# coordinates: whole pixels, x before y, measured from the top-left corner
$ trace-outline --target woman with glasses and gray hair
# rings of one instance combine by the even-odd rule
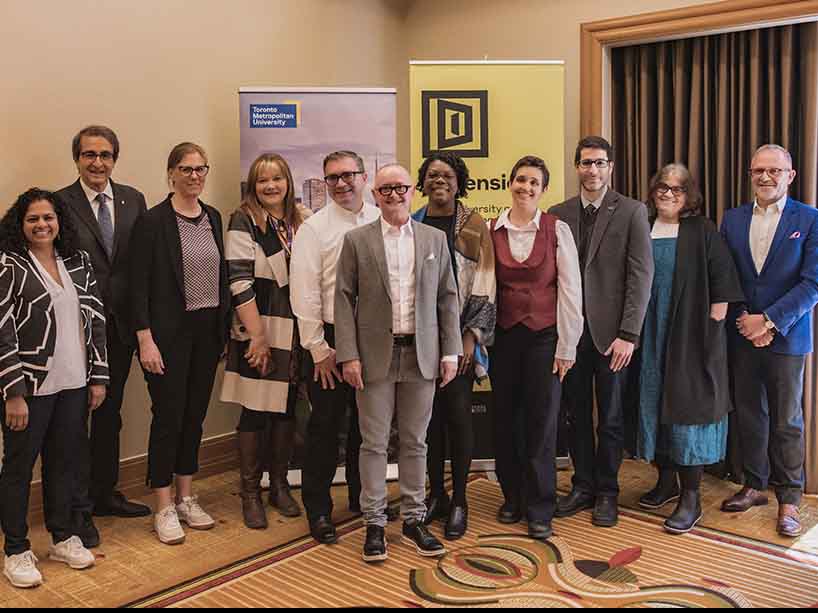
[[[657,509],[678,500],[676,509],[663,525],[670,534],[682,534],[691,531],[702,517],[699,489],[704,467],[724,460],[727,443],[727,417],[730,408],[725,320],[729,303],[743,301],[744,297],[732,259],[724,241],[711,221],[700,215],[702,198],[687,168],[680,164],[669,164],[660,170],[651,181],[648,200],[655,271],[648,310],[643,330],[640,381],[638,456],[656,463],[660,474],[656,487],[639,500],[642,508]]]
[[[132,314],[138,342],[138,353],[153,404],[148,456],[148,486],[154,490],[157,505],[154,525],[159,540],[166,544],[179,544],[186,538],[179,521],[194,529],[205,530],[214,527],[214,520],[202,509],[192,491],[193,476],[198,472],[198,454],[217,365],[226,344],[231,303],[222,232],[222,222],[220,213],[200,200],[210,168],[203,148],[192,143],[182,143],[173,149],[168,159],[167,170],[172,193],[164,201],[138,218],[133,230],[131,270]],[[171,488],[175,481],[175,501]]]

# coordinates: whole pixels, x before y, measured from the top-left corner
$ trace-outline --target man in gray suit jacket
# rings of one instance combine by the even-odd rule
[[[346,234],[338,266],[335,299],[337,362],[343,364],[344,380],[357,390],[361,435],[360,469],[362,486],[361,505],[367,529],[363,558],[367,563],[387,560],[385,533],[387,500],[386,478],[389,435],[393,416],[397,415],[400,445],[399,464],[402,499],[403,537],[422,556],[435,557],[446,553],[442,545],[422,523],[425,515],[426,433],[431,418],[436,378],[440,376],[442,388],[456,376],[458,357],[462,352],[458,297],[445,233],[410,219],[413,182],[407,170],[397,164],[381,168],[375,179],[373,194],[382,211],[382,219]]]
[[[570,226],[578,247],[583,278],[585,329],[578,347],[576,364],[567,377],[564,397],[570,406],[573,425],[571,453],[575,471],[571,495],[559,500],[556,516],[564,518],[593,507],[593,524],[603,527],[613,527],[618,521],[618,473],[622,462],[624,443],[624,399],[628,366],[639,340],[650,297],[654,269],[651,238],[646,205],[614,192],[608,185],[613,166],[611,145],[602,137],[586,137],[576,148],[575,164],[581,185],[580,195],[554,207],[550,211]],[[598,407],[597,443],[594,434],[594,390]]]
[[[129,311],[127,281],[130,235],[137,217],[147,209],[144,195],[132,187],[112,182],[111,176],[119,156],[120,146],[116,134],[109,128],[102,126],[89,126],[78,133],[72,141],[72,153],[79,175],[78,181],[57,192],[66,204],[79,238],[79,247],[89,253],[105,308],[110,376],[110,387],[105,401],[91,416],[90,453],[87,442],[82,453],[82,469],[74,496],[73,508],[75,527],[85,546],[90,548],[99,544],[99,536],[91,518],[92,514],[100,516],[141,517],[151,515],[148,507],[127,501],[116,489],[119,476],[120,448],[119,439],[122,422],[120,412],[135,345],[127,315]]]

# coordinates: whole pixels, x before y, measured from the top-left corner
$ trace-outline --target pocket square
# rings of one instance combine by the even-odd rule
[[[430,253],[427,257],[426,260],[429,261],[436,259],[436,257],[434,253]]]
[[[800,231],[796,231],[788,238],[791,240],[798,239],[802,236],[801,235]]]

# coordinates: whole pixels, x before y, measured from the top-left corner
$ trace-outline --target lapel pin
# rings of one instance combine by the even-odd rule
[[[800,231],[796,231],[789,237],[792,241],[794,239],[798,239],[802,236],[801,235]]]

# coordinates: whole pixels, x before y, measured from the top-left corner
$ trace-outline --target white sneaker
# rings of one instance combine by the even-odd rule
[[[43,579],[36,566],[38,560],[31,550],[21,554],[5,557],[4,566],[4,575],[15,588],[32,588],[42,585]]]
[[[154,528],[161,543],[169,545],[175,545],[183,543],[185,539],[185,534],[181,526],[175,507],[172,504],[154,515]]]
[[[214,528],[215,522],[201,507],[196,496],[183,498],[182,502],[175,507],[180,521],[185,523],[191,528],[197,530],[208,530]]]
[[[85,548],[80,538],[75,535],[70,538],[57,544],[52,543],[49,547],[49,558],[52,560],[65,563],[72,569],[79,570],[89,568],[95,565],[95,556],[89,550]]]

